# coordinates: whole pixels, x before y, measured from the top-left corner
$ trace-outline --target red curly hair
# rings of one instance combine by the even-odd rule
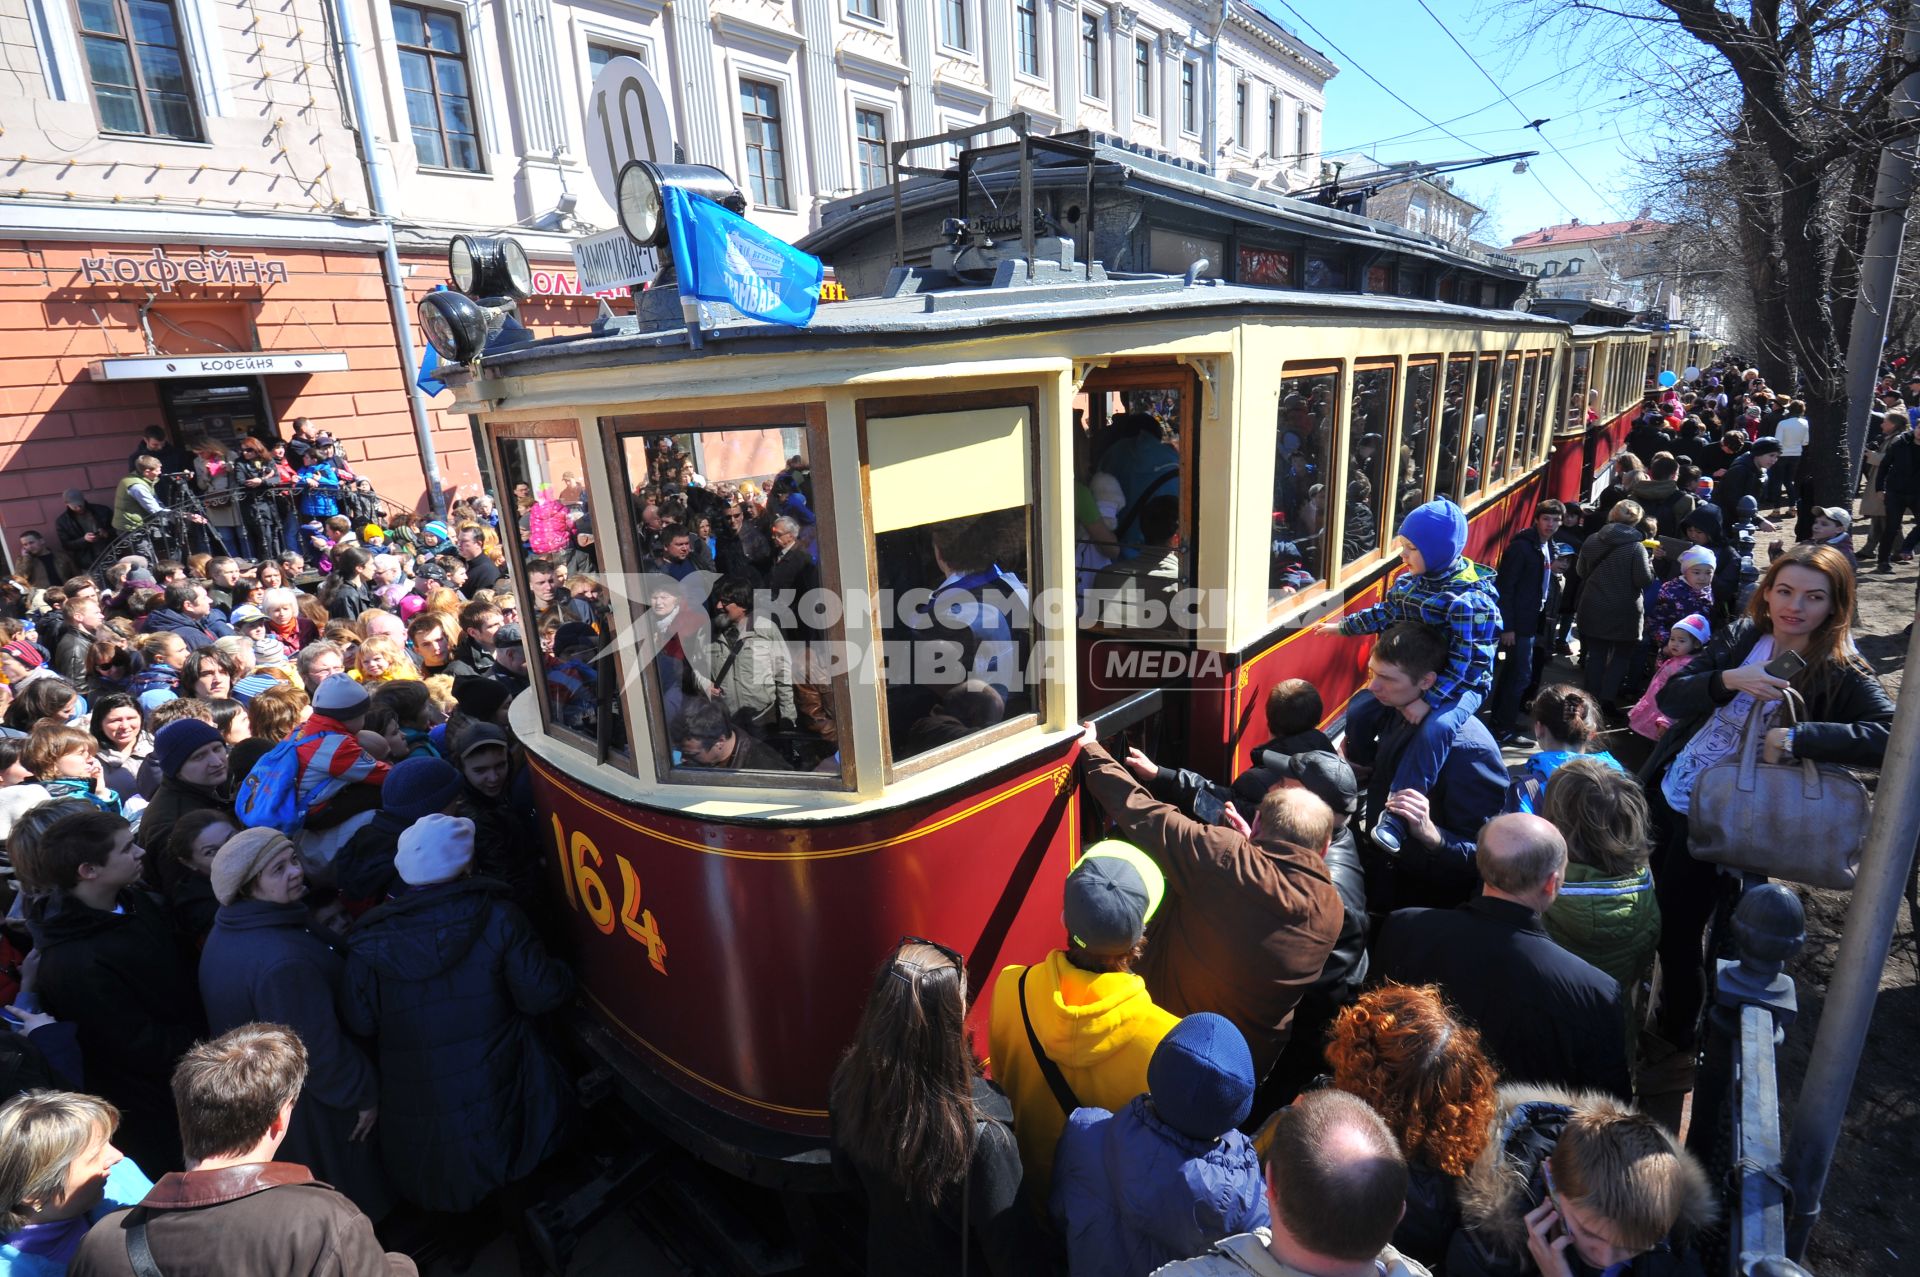
[[[1490,1139],[1495,1107],[1496,1075],[1481,1047],[1479,1032],[1455,1019],[1436,987],[1388,985],[1369,991],[1340,1013],[1330,1031],[1326,1057],[1333,1070],[1333,1086],[1366,1100],[1396,1133],[1407,1156],[1453,1177],[1463,1176]]]

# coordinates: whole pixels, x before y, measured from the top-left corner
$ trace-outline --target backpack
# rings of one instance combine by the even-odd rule
[[[330,796],[332,790],[324,788],[307,801],[302,800],[299,783],[303,765],[297,747],[320,737],[316,733],[303,736],[291,736],[273,746],[257,761],[242,781],[235,795],[234,809],[241,822],[248,828],[269,827],[291,838],[299,833],[309,812],[316,802]]]

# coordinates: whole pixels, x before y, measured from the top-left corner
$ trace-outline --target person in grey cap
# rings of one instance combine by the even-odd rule
[[[63,508],[55,521],[55,535],[62,548],[81,570],[89,569],[115,537],[112,529],[113,511],[107,506],[89,501],[80,489],[66,489]]]
[[[1851,512],[1844,506],[1815,508],[1810,535],[1805,543],[1827,545],[1840,552],[1858,576],[1858,561],[1853,542]],[[1783,552],[1783,545],[1778,539],[1769,545],[1770,556],[1776,558]]]
[[[1147,1066],[1159,1041],[1176,1024],[1176,1017],[1155,1005],[1143,979],[1132,971],[1141,954],[1146,928],[1166,893],[1165,875],[1144,852],[1118,839],[1107,839],[1089,848],[1066,881],[1063,896],[1064,944],[1032,967],[1006,966],[996,982],[990,1021],[990,1050],[995,1079],[1010,1098],[1027,1184],[1038,1202],[1046,1200],[1054,1153],[1071,1108],[1086,1105],[1118,1110],[1147,1088]]]
[[[522,627],[517,623],[503,625],[495,632],[493,654],[494,664],[488,676],[505,685],[514,696],[529,688],[528,663]]]

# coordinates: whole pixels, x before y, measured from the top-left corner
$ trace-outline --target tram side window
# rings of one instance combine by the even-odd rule
[[[1473,378],[1473,357],[1459,354],[1448,359],[1440,424],[1440,435],[1434,462],[1433,494],[1458,501],[1464,476],[1470,397]]]
[[[1339,388],[1339,372],[1331,368],[1298,369],[1292,364],[1283,369],[1276,436],[1269,597],[1275,603],[1327,578],[1326,534],[1332,521],[1331,496],[1326,486],[1333,467]]]
[[[825,595],[819,560],[824,512],[818,502],[810,464],[809,427],[798,414],[792,423],[738,426],[701,419],[690,429],[659,428],[628,432],[640,419],[614,418],[603,423],[618,432],[617,447],[628,508],[638,646],[645,660],[647,691],[671,780],[699,783],[703,772],[839,773],[835,688],[826,658],[827,625],[838,609]]]
[[[1569,429],[1584,428],[1587,392],[1591,367],[1593,346],[1580,346],[1574,350],[1569,379],[1566,425]]]
[[[496,664],[538,691],[548,732],[586,748],[596,749],[604,728],[609,753],[630,761],[631,749],[620,697],[620,655],[603,650],[612,636],[583,481],[586,467],[573,422],[567,421],[565,436],[503,437],[498,442],[503,509],[502,536],[512,581],[525,587],[528,610],[522,615],[520,650],[497,644],[494,653]]]
[[[1494,391],[1499,372],[1497,356],[1485,356],[1480,359],[1474,386],[1473,411],[1467,457],[1467,472],[1464,489],[1467,494],[1477,493],[1484,485],[1488,474],[1487,459],[1491,444],[1491,416],[1494,406]]]
[[[1395,369],[1391,365],[1355,368],[1349,427],[1350,445],[1340,560],[1342,570],[1379,548],[1384,540],[1390,540],[1394,529],[1381,526],[1378,516],[1390,476],[1391,449],[1395,435],[1393,424]]]
[[[1401,440],[1391,486],[1382,504],[1384,515],[1380,523],[1382,543],[1389,543],[1405,514],[1428,498],[1429,449],[1438,377],[1438,364],[1427,362],[1408,366],[1402,398]]]
[[[1543,459],[1543,436],[1551,435],[1551,390],[1556,354],[1544,351],[1540,358],[1539,378],[1535,384],[1533,407],[1529,417],[1529,431],[1527,439],[1527,462],[1529,467]]]
[[[879,630],[883,641],[888,762],[896,764],[1042,711],[1044,662],[1035,659],[1037,632],[1031,593],[1043,585],[1034,575],[1034,410],[1030,400],[955,411],[891,411],[891,405],[861,406]]]
[[[1519,407],[1516,384],[1520,362],[1517,355],[1502,359],[1497,401],[1490,433],[1484,474],[1488,488],[1505,480],[1511,441],[1514,435]]]
[[[1508,473],[1515,476],[1523,474],[1529,469],[1531,461],[1531,441],[1533,436],[1539,361],[1537,354],[1529,353],[1522,358],[1518,393],[1515,404],[1515,420],[1512,431],[1512,454]]]

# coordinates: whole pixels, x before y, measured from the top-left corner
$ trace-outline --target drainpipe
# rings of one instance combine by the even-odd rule
[[[1208,83],[1209,108],[1203,135],[1203,144],[1209,175],[1219,176],[1219,140],[1218,119],[1221,107],[1220,88],[1220,36],[1228,20],[1232,0],[1219,0],[1218,15],[1213,27],[1208,56],[1209,60]]]
[[[360,145],[373,214],[386,230],[382,257],[383,274],[399,358],[432,513],[437,519],[446,516],[445,496],[431,433],[431,420],[425,396],[417,383],[418,359],[414,345],[402,271],[398,255],[390,198],[388,164],[378,157],[359,50],[358,19],[352,0],[332,0],[350,93],[354,128]]]

